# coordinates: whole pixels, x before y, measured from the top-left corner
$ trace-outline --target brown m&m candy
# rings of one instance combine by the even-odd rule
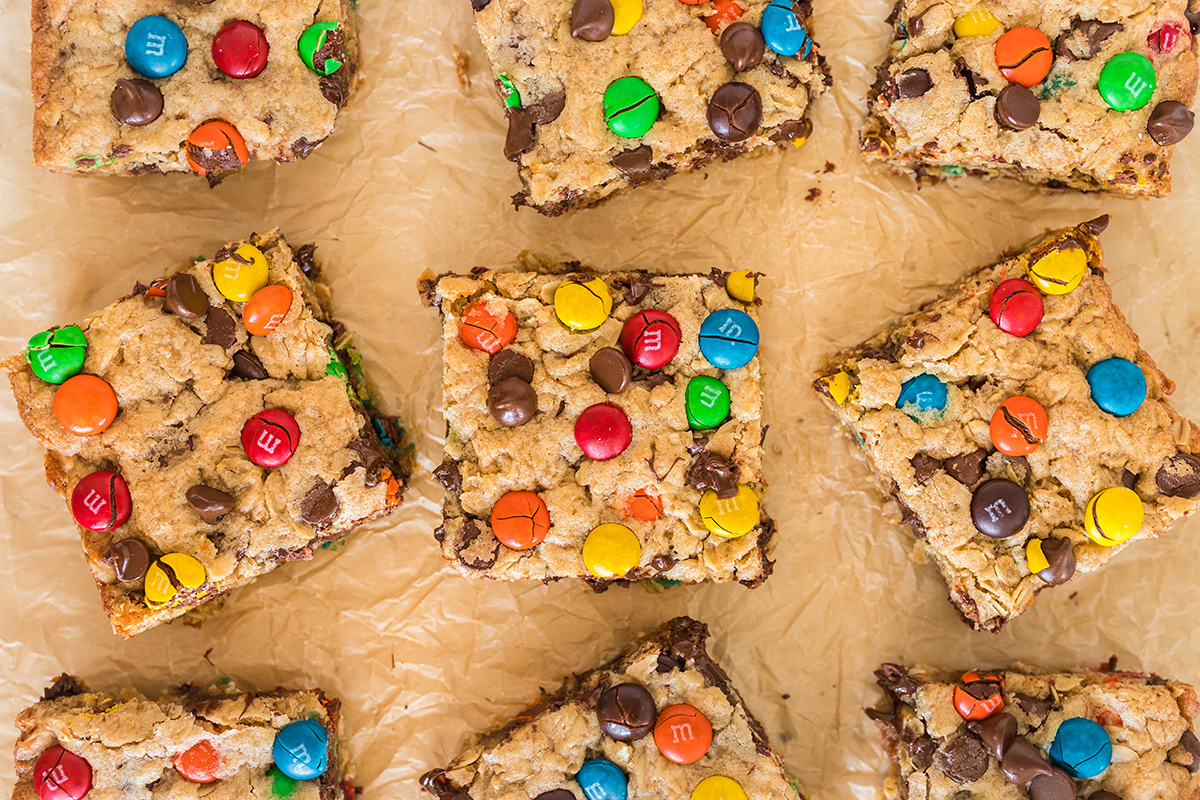
[[[110,107],[115,118],[121,123],[133,126],[144,126],[154,121],[161,115],[164,105],[163,94],[153,83],[144,79],[123,79],[118,79],[110,98]]]
[[[148,548],[139,540],[131,538],[116,541],[110,546],[105,555],[105,560],[114,570],[118,581],[125,582],[135,582],[141,580],[145,575],[150,563],[150,556]]]
[[[86,476],[75,486],[71,496],[71,508],[74,519],[80,526],[93,531],[110,531],[124,524],[131,514],[132,506],[130,493],[126,482],[119,474],[109,471],[96,471]]]
[[[503,495],[493,507],[490,519],[493,533],[501,543],[513,550],[528,550],[541,543],[548,533],[551,523],[548,509],[544,501],[535,492],[525,491],[514,491]]]
[[[631,362],[647,369],[659,369],[667,365],[677,354],[682,337],[679,325],[673,316],[666,312],[655,309],[648,309],[637,312],[626,321],[622,329],[621,338],[622,349]]]
[[[643,738],[654,729],[657,716],[657,711],[653,698],[643,686],[633,683],[624,683],[606,689],[597,700],[596,711],[601,730],[612,739],[623,742],[632,742]]]
[[[487,399],[489,412],[493,418],[506,427],[516,427],[524,424],[535,416],[538,404],[537,394],[528,382],[515,376],[504,379],[490,388]]]
[[[655,725],[654,736],[655,742],[662,755],[674,763],[685,765],[694,763],[704,756],[711,745],[713,734],[711,725],[705,716],[696,708],[687,704],[677,704],[665,708],[659,715]]]
[[[245,423],[241,436],[241,442],[248,458],[256,465],[269,468],[282,466],[287,463],[297,450],[300,438],[300,430],[293,416],[282,409],[272,408],[258,413]]]
[[[710,128],[717,137],[723,141],[731,143],[743,142],[756,134],[762,119],[762,100],[757,90],[748,84],[737,82],[729,82],[718,88],[708,103],[707,117]]]
[[[994,479],[983,482],[975,491],[971,503],[972,521],[977,530],[989,537],[1000,539],[1015,535],[1025,526],[1030,514],[1030,504],[1027,494],[1021,486],[1007,479]]]
[[[963,674],[954,691],[954,705],[960,716],[967,720],[982,720],[1002,710],[1006,704],[1003,695],[1004,684],[1002,677],[994,673],[969,671]]]
[[[607,393],[614,394],[623,392],[629,386],[632,376],[632,366],[630,361],[622,351],[611,347],[599,349],[589,360],[589,371],[594,382]]]
[[[1016,278],[1006,280],[997,285],[991,296],[989,303],[989,316],[997,327],[1010,335],[1022,337],[1032,332],[1041,322],[1044,315],[1044,302],[1036,286],[1023,279]]]
[[[1026,130],[1036,125],[1040,116],[1040,101],[1030,89],[1018,83],[1014,83],[1002,89],[996,99],[994,114],[997,121],[1002,127],[1019,131]]]
[[[1025,456],[1035,451],[1046,438],[1048,426],[1048,418],[1045,410],[1036,400],[1023,396],[1015,396],[1003,401],[991,418],[990,427],[990,439],[1000,452],[1010,456]]]
[[[576,422],[574,429],[576,443],[588,458],[598,461],[608,460],[622,454],[632,441],[632,427],[624,411],[618,406],[608,403],[592,405],[582,412]]]

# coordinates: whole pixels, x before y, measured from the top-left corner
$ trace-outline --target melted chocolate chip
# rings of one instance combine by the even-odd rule
[[[110,97],[110,107],[115,118],[121,123],[133,126],[144,126],[156,120],[163,112],[164,100],[161,91],[149,81],[144,79],[119,79]]]
[[[1065,583],[1074,577],[1077,565],[1071,541],[1066,538],[1048,538],[1042,541],[1042,550],[1044,555],[1049,563],[1048,567],[1038,572],[1038,576],[1049,585],[1056,586]]]
[[[723,55],[736,72],[742,72],[753,68],[762,63],[765,51],[765,40],[759,28],[747,22],[735,22],[726,28],[720,38],[720,45]]]
[[[1136,485],[1138,477],[1136,474],[1127,468],[1123,470],[1121,479],[1122,487],[1133,490]]]
[[[519,156],[533,149],[536,140],[535,125],[551,123],[558,118],[565,106],[565,93],[560,91],[543,97],[538,103],[525,107],[508,109],[509,127],[504,149],[505,157],[512,161],[518,160]]]
[[[622,151],[611,158],[611,164],[634,186],[669,176],[675,170],[668,166],[657,166],[653,164],[653,153],[649,144],[644,144],[639,147]]]
[[[925,485],[929,480],[938,470],[942,469],[942,462],[924,453],[918,453],[909,460],[914,470],[914,476],[917,482],[921,485]]]
[[[528,383],[532,383],[534,372],[534,364],[530,358],[510,348],[505,348],[490,358],[488,369],[488,376],[489,384],[493,386],[511,377],[516,377]]]
[[[632,366],[629,360],[622,351],[616,348],[608,347],[599,350],[592,356],[589,362],[589,368],[592,379],[597,385],[607,393],[614,394],[623,392],[630,385],[632,373]]]
[[[688,470],[685,478],[688,484],[699,491],[711,489],[722,499],[728,499],[736,496],[738,492],[738,469],[728,458],[710,450],[706,450],[698,455]]]
[[[1076,19],[1068,30],[1057,39],[1054,46],[1055,54],[1068,60],[1089,59],[1097,54],[1106,40],[1116,33],[1125,30],[1121,23],[1106,23],[1095,20]]]
[[[574,38],[592,42],[600,42],[605,40],[611,35],[615,20],[615,11],[611,0],[575,0],[570,17],[570,35]]]
[[[360,434],[361,438],[352,441],[346,446],[355,452],[357,457],[357,463],[349,465],[343,474],[347,475],[361,467],[364,471],[364,485],[369,488],[378,485],[382,478],[383,470],[392,466],[389,457],[381,450],[380,446],[374,439],[369,437],[369,432],[364,431],[367,435]]]
[[[1017,734],[1017,719],[1008,713],[1000,712],[982,720],[969,722],[968,729],[980,738],[993,756],[1000,760]]]
[[[1105,214],[1093,219],[1082,223],[1080,227],[1084,229],[1093,236],[1098,236],[1106,230],[1110,223],[1110,216]]]
[[[179,273],[172,276],[167,283],[164,301],[164,307],[184,319],[198,319],[206,315],[210,306],[207,295],[201,287],[197,279],[191,273]]]
[[[438,483],[447,491],[459,491],[462,487],[462,478],[458,462],[452,461],[446,461],[433,470],[433,476]]]
[[[895,81],[895,90],[898,97],[908,99],[923,97],[932,88],[933,83],[928,71],[922,68],[908,70],[896,76]]]
[[[1189,772],[1194,773],[1200,772],[1200,739],[1193,731],[1187,730],[1182,736],[1179,745],[1191,758],[1190,762],[1185,765]]]
[[[994,115],[996,120],[1002,127],[1013,130],[1026,130],[1036,125],[1040,116],[1040,102],[1031,90],[1019,84],[1014,83],[1007,86],[1001,91],[996,100]]]
[[[252,352],[248,350],[239,350],[232,355],[233,365],[232,373],[237,377],[249,380],[261,380],[270,377],[260,359]]]
[[[145,576],[150,562],[150,555],[147,546],[137,539],[127,538],[115,542],[110,546],[105,555],[105,560],[114,570],[119,581],[126,582],[137,582]]]
[[[964,486],[971,487],[981,479],[984,473],[983,466],[988,454],[986,449],[980,448],[973,452],[944,460],[944,467],[948,474]]]
[[[189,488],[185,494],[187,500],[203,521],[209,524],[217,524],[230,511],[237,505],[234,497],[227,493],[209,486],[201,484]]]
[[[808,119],[787,120],[777,127],[770,135],[771,141],[780,144],[808,139],[812,132],[812,124]]]
[[[601,730],[612,739],[623,742],[632,742],[643,738],[653,730],[657,716],[657,710],[653,698],[645,688],[635,683],[624,683],[605,690],[597,699],[596,710]]]
[[[222,308],[215,306],[210,306],[206,315],[206,332],[201,341],[202,344],[213,344],[227,350],[237,343],[237,324],[231,315]]]
[[[739,82],[729,82],[718,88],[708,103],[707,117],[710,128],[717,137],[726,142],[733,143],[745,141],[756,134],[762,119],[762,102],[758,91],[750,85]]]
[[[1176,144],[1188,136],[1194,127],[1195,115],[1188,107],[1178,101],[1168,100],[1158,104],[1151,114],[1147,123],[1147,132],[1155,143],[1164,147]]]
[[[320,529],[327,527],[336,517],[340,510],[340,502],[333,490],[332,485],[318,478],[301,502],[301,516],[303,520]]]
[[[1049,698],[1044,699],[1038,698],[1026,694],[1018,693],[1014,695],[1019,706],[1035,723],[1035,727],[1041,724],[1051,711],[1054,705],[1053,700]]]
[[[528,382],[518,377],[510,377],[491,387],[488,396],[488,410],[492,417],[505,427],[515,427],[525,424],[536,414],[538,403],[537,393]]]
[[[623,297],[624,301],[629,305],[637,305],[641,303],[652,289],[658,287],[655,283],[642,273],[636,272],[630,276]]]
[[[332,104],[340,108],[345,106],[349,96],[349,81],[344,67],[331,75],[321,77],[318,82],[319,89],[323,97]]]
[[[498,557],[501,545],[499,541],[489,530],[485,531],[474,519],[468,519],[463,523],[461,535],[455,544],[455,553],[461,563],[468,568],[476,570],[483,570],[490,569],[495,563]]]
[[[936,744],[930,735],[920,735],[908,744],[909,755],[912,760],[915,767],[920,770],[927,769],[933,762],[934,755],[936,751]]]
[[[1033,778],[1028,788],[1030,800],[1076,800],[1077,795],[1075,781],[1064,771],[1054,767],[1049,775],[1039,775]]]
[[[1052,768],[1042,755],[1040,750],[1023,737],[1017,737],[1008,746],[1002,759],[1001,766],[1007,780],[1022,787],[1036,776],[1047,776],[1051,774]]]
[[[960,736],[947,743],[937,754],[939,766],[944,774],[957,783],[965,785],[979,780],[986,772],[988,764],[988,754],[984,747],[978,740],[968,736]]]
[[[47,688],[43,692],[41,700],[52,700],[64,697],[76,696],[85,692],[84,684],[77,678],[64,672]]]
[[[902,698],[913,696],[922,685],[920,681],[911,677],[906,668],[900,665],[889,663],[885,663],[874,673],[878,684],[890,695],[894,695]]]
[[[1191,499],[1200,495],[1200,458],[1190,453],[1178,453],[1166,460],[1156,473],[1156,484],[1159,492],[1165,496]]]

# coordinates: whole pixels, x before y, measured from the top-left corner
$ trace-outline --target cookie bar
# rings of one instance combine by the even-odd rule
[[[420,290],[443,320],[445,460],[435,474],[446,490],[439,539],[445,560],[466,577],[524,581],[582,578],[599,590],[614,582],[653,579],[684,582],[737,581],[753,586],[765,581],[773,565],[766,554],[775,526],[761,511],[762,404],[754,273],[664,276],[640,272],[593,273],[571,263],[535,272],[477,271],[423,278]]]
[[[89,564],[115,632],[127,637],[177,617],[288,561],[311,559],[315,546],[342,538],[362,522],[386,513],[400,502],[407,471],[392,455],[404,435],[393,419],[374,414],[349,333],[329,315],[329,299],[310,245],[293,252],[276,230],[225,246],[213,258],[147,285],[78,323],[34,335],[25,353],[4,361],[22,420],[47,450],[45,461],[48,483],[69,502]]]
[[[1197,85],[1197,46],[1194,35],[1200,25],[1200,4],[1190,0],[1132,0],[1128,2],[1047,2],[1036,0],[899,0],[892,16],[896,36],[869,95],[869,112],[860,143],[866,158],[930,179],[964,175],[1013,177],[1036,184],[1143,197],[1166,196],[1170,190],[1169,166],[1174,146],[1193,129],[1192,103]]]
[[[333,132],[339,114],[349,96],[358,57],[351,0],[221,0],[217,2],[123,0],[101,3],[82,0],[32,0],[32,89],[35,106],[33,142],[34,164],[56,172],[115,175],[193,171],[215,184],[224,175],[245,165],[250,158],[288,162],[306,157]]]
[[[513,199],[515,206],[529,206],[548,216],[599,203],[621,190],[770,146],[802,145],[811,131],[811,103],[831,85],[828,69],[811,36],[811,3],[802,0],[473,0],[476,26],[486,48],[509,121],[504,156],[517,163],[524,188]]]
[[[995,632],[1026,609],[1038,592],[1099,568],[1131,542],[1157,536],[1200,504],[1200,429],[1180,417],[1167,401],[1175,385],[1160,372],[1112,301],[1097,236],[1109,222],[1106,216],[1072,228],[1050,232],[993,265],[971,273],[946,293],[857,347],[828,358],[813,387],[851,436],[885,493],[896,499],[919,541],[919,549],[938,566],[949,587],[951,600],[977,629]]]
[[[569,677],[555,694],[543,697],[504,725],[478,739],[444,769],[435,769],[422,776],[421,785],[440,800],[494,800],[519,797],[540,800],[643,800],[666,797],[718,800],[765,798],[801,800],[801,794],[788,779],[781,759],[774,751],[761,724],[748,712],[728,676],[706,651],[707,625],[681,616],[634,643],[620,655],[592,671]]]
[[[1044,673],[1021,670],[1002,672],[951,672],[938,669],[884,664],[875,674],[886,695],[876,709],[866,711],[884,734],[892,767],[883,795],[889,800],[953,800],[968,796],[982,800],[1031,798],[1035,800],[1132,800],[1136,798],[1200,799],[1200,743],[1193,727],[1200,708],[1194,687],[1151,674],[1122,673],[1103,668],[1092,671]]]
[[[89,691],[77,678],[64,674],[43,695],[41,700],[19,714],[15,722],[19,732],[15,753],[17,779],[12,800],[106,800],[135,797],[151,800],[190,797],[275,797],[302,800],[353,800],[356,793],[350,781],[350,762],[342,746],[340,701],[318,690],[241,693],[227,678],[208,688],[186,685],[155,700],[127,689],[116,695]]]

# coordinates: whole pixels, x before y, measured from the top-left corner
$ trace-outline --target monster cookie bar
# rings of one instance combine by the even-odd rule
[[[195,172],[215,184],[225,173],[243,167],[250,157],[287,162],[306,157],[333,132],[338,115],[349,95],[358,54],[353,32],[353,3],[342,0],[33,0],[32,88],[35,105],[33,144],[35,164],[57,172],[133,175],[151,172]]]
[[[892,769],[883,794],[889,800],[956,800],[965,796],[982,800],[1077,800],[1195,800],[1200,797],[1200,744],[1192,722],[1200,713],[1200,703],[1192,686],[1153,675],[1114,672],[1107,669],[1047,674],[1023,671],[963,673],[885,663],[875,674],[887,697],[868,715],[878,723],[887,743]]]
[[[802,145],[812,130],[808,118],[813,100],[830,85],[829,72],[811,36],[811,3],[802,0],[471,0],[478,30],[489,56],[509,122],[504,155],[517,163],[524,189],[513,198],[516,206],[530,206],[549,216],[599,203],[620,190],[769,146]]]
[[[19,735],[15,750],[17,779],[12,800],[103,800],[189,798],[288,798],[292,800],[353,800],[356,794],[349,778],[349,760],[341,745],[340,701],[317,690],[240,693],[226,678],[207,688],[185,685],[155,701],[129,689],[117,695],[89,691],[77,678],[63,674],[34,705],[19,714],[16,721]]]
[[[1097,0],[1093,2],[1054,0],[898,0],[894,14],[895,39],[869,96],[869,113],[860,144],[867,159],[885,162],[895,169],[933,178],[964,175],[1015,177],[1032,183],[1145,197],[1164,196],[1170,192],[1169,165],[1174,145],[1190,133],[1193,123],[1192,103],[1197,85],[1197,46],[1193,35],[1200,23],[1198,0]]]
[[[765,555],[775,527],[760,511],[762,423],[754,273],[668,276],[640,272],[592,273],[573,263],[542,273],[477,271],[422,279],[422,294],[443,316],[445,460],[435,474],[447,491],[438,536],[444,558],[464,576],[512,580],[586,579],[598,591],[616,580],[737,581],[753,586],[765,580],[774,564]]]
[[[398,505],[406,475],[379,441],[398,446],[403,434],[392,419],[374,416],[349,335],[329,314],[328,291],[320,282],[311,244],[294,253],[276,230],[225,246],[211,259],[145,286],[76,324],[35,334],[25,352],[0,364],[9,376],[22,420],[46,449],[48,483],[69,502],[89,564],[115,632],[128,637],[179,616],[289,561],[311,559],[315,546],[341,538],[361,523]]]
[[[555,694],[541,698],[509,722],[473,743],[445,769],[435,769],[423,776],[422,785],[440,800],[626,800],[676,798],[696,800],[803,799],[788,778],[761,725],[749,712],[724,671],[706,652],[707,625],[681,616],[630,646],[625,652],[592,671],[569,677]]]
[[[885,492],[898,502],[924,553],[940,568],[954,602],[975,628],[994,632],[1026,609],[1039,591],[1101,567],[1131,542],[1156,536],[1200,504],[1200,429],[1181,418],[1166,400],[1175,387],[1156,367],[1115,305],[1103,276],[1101,247],[1097,237],[1109,221],[1103,217],[1072,228],[1051,232],[999,262],[968,275],[940,299],[932,301],[859,346],[829,358],[813,387],[843,424]]]

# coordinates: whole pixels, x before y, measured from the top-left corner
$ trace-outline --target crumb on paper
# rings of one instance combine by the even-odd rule
[[[420,140],[417,140],[417,144],[422,147],[432,152],[437,153],[436,149]]]
[[[465,92],[471,88],[470,67],[470,56],[457,45],[453,46],[454,61],[456,72],[456,76],[461,90]]]
[[[812,187],[808,192],[805,198],[806,202],[813,202],[817,200],[822,194],[822,190],[816,187]]]
[[[827,161],[824,166],[823,173],[827,174],[836,171],[836,165],[831,162]]]

